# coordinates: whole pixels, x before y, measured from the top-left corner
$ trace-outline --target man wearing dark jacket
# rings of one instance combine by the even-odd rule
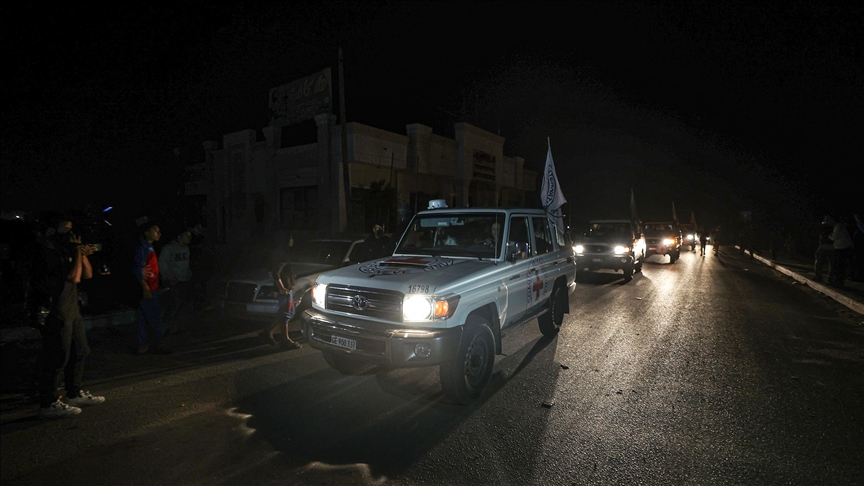
[[[65,218],[51,229],[52,233],[44,245],[42,265],[37,285],[37,293],[42,297],[40,307],[44,307],[48,313],[44,321],[39,323],[39,329],[43,339],[41,376],[39,381],[40,393],[40,417],[44,419],[62,418],[80,413],[82,406],[96,405],[105,401],[104,397],[95,396],[81,389],[84,360],[90,352],[83,320],[80,311],[77,286],[82,280],[92,278],[92,269],[88,257],[96,248],[81,243],[81,238],[71,233],[72,223]],[[57,393],[61,373],[65,374],[66,402],[61,401]]]

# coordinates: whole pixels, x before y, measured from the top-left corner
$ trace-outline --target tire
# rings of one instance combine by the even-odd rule
[[[358,375],[367,374],[375,370],[376,365],[356,360],[353,360],[344,356],[327,351],[322,352],[324,359],[330,367],[344,375],[349,375],[353,376]]]
[[[494,339],[488,320],[484,317],[477,315],[471,315],[468,319],[457,351],[453,358],[441,364],[439,368],[439,378],[445,396],[456,405],[465,405],[478,398],[491,377],[494,365],[495,352]]]
[[[624,277],[624,282],[629,282],[632,280],[634,269],[633,265],[629,265],[623,269]]]
[[[564,316],[564,310],[567,304],[565,300],[566,294],[560,286],[556,286],[553,290],[552,294],[549,299],[549,308],[548,312],[538,317],[538,321],[540,332],[547,337],[553,337],[559,332]]]

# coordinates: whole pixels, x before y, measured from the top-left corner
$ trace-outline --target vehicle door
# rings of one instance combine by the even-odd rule
[[[510,317],[502,323],[502,327],[522,319],[526,314],[533,291],[530,279],[534,276],[532,272],[533,242],[531,235],[529,217],[525,215],[514,215],[510,217],[505,247],[505,257],[509,266],[509,276],[503,282],[507,289],[508,297],[508,313]]]
[[[558,252],[558,241],[554,225],[545,215],[531,216],[531,222],[534,239],[534,255],[531,261],[530,275],[531,293],[528,298],[528,304],[527,313],[532,314],[536,313],[541,307],[545,305],[551,293],[555,279],[565,269],[567,262],[567,255],[563,252]]]

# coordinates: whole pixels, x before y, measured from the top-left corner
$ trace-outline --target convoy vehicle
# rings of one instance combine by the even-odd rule
[[[668,221],[666,222],[646,222],[644,226],[646,245],[647,246],[646,257],[654,255],[668,255],[670,259],[670,263],[674,263],[679,260],[682,242],[681,232],[677,223]]]
[[[682,246],[687,246],[689,251],[693,251],[698,244],[699,238],[696,225],[692,223],[680,223],[679,228],[681,233],[682,241]]]
[[[609,269],[623,272],[625,282],[632,280],[633,273],[641,271],[646,252],[646,248],[640,224],[626,219],[590,220],[588,230],[579,237],[575,238],[573,249],[575,254],[577,271]]]
[[[544,336],[554,336],[559,330],[565,313],[570,313],[569,295],[575,288],[575,270],[572,252],[562,233],[542,209],[502,208],[447,208],[442,200],[433,200],[429,209],[415,214],[392,256],[322,273],[313,288],[313,306],[303,313],[303,333],[309,344],[322,352],[327,364],[343,374],[354,374],[372,364],[390,368],[438,366],[441,385],[446,396],[454,403],[465,404],[479,397],[491,376],[496,355],[502,352],[501,342],[505,329],[536,319]]]
[[[322,272],[358,262],[355,255],[363,240],[348,238],[313,239],[292,249],[289,253],[297,280],[295,291],[295,302],[299,312],[311,306],[309,292],[317,276]],[[277,294],[268,268],[263,267],[241,273],[233,277],[220,280],[213,303],[214,307],[229,310],[234,310],[252,317],[264,317],[271,318],[277,310]]]

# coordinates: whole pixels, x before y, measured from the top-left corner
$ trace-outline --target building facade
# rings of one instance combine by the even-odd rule
[[[451,207],[480,206],[517,206],[526,204],[526,196],[536,192],[536,172],[524,169],[524,158],[504,156],[503,150],[504,138],[466,123],[455,124],[455,140],[435,134],[431,128],[420,124],[408,124],[404,135],[357,123],[347,123],[347,175],[342,164],[342,128],[333,114],[316,115],[317,142],[282,148],[282,128],[269,126],[263,129],[263,140],[258,140],[256,130],[246,130],[224,135],[221,146],[215,141],[204,142],[205,162],[187,167],[185,195],[196,203],[214,238],[221,243],[240,243],[251,238],[265,238],[277,232],[288,231],[310,235],[320,235],[344,232],[368,232],[374,223],[380,222],[392,228],[397,224],[397,208],[406,206],[413,212],[424,209],[430,199],[446,199]]]

